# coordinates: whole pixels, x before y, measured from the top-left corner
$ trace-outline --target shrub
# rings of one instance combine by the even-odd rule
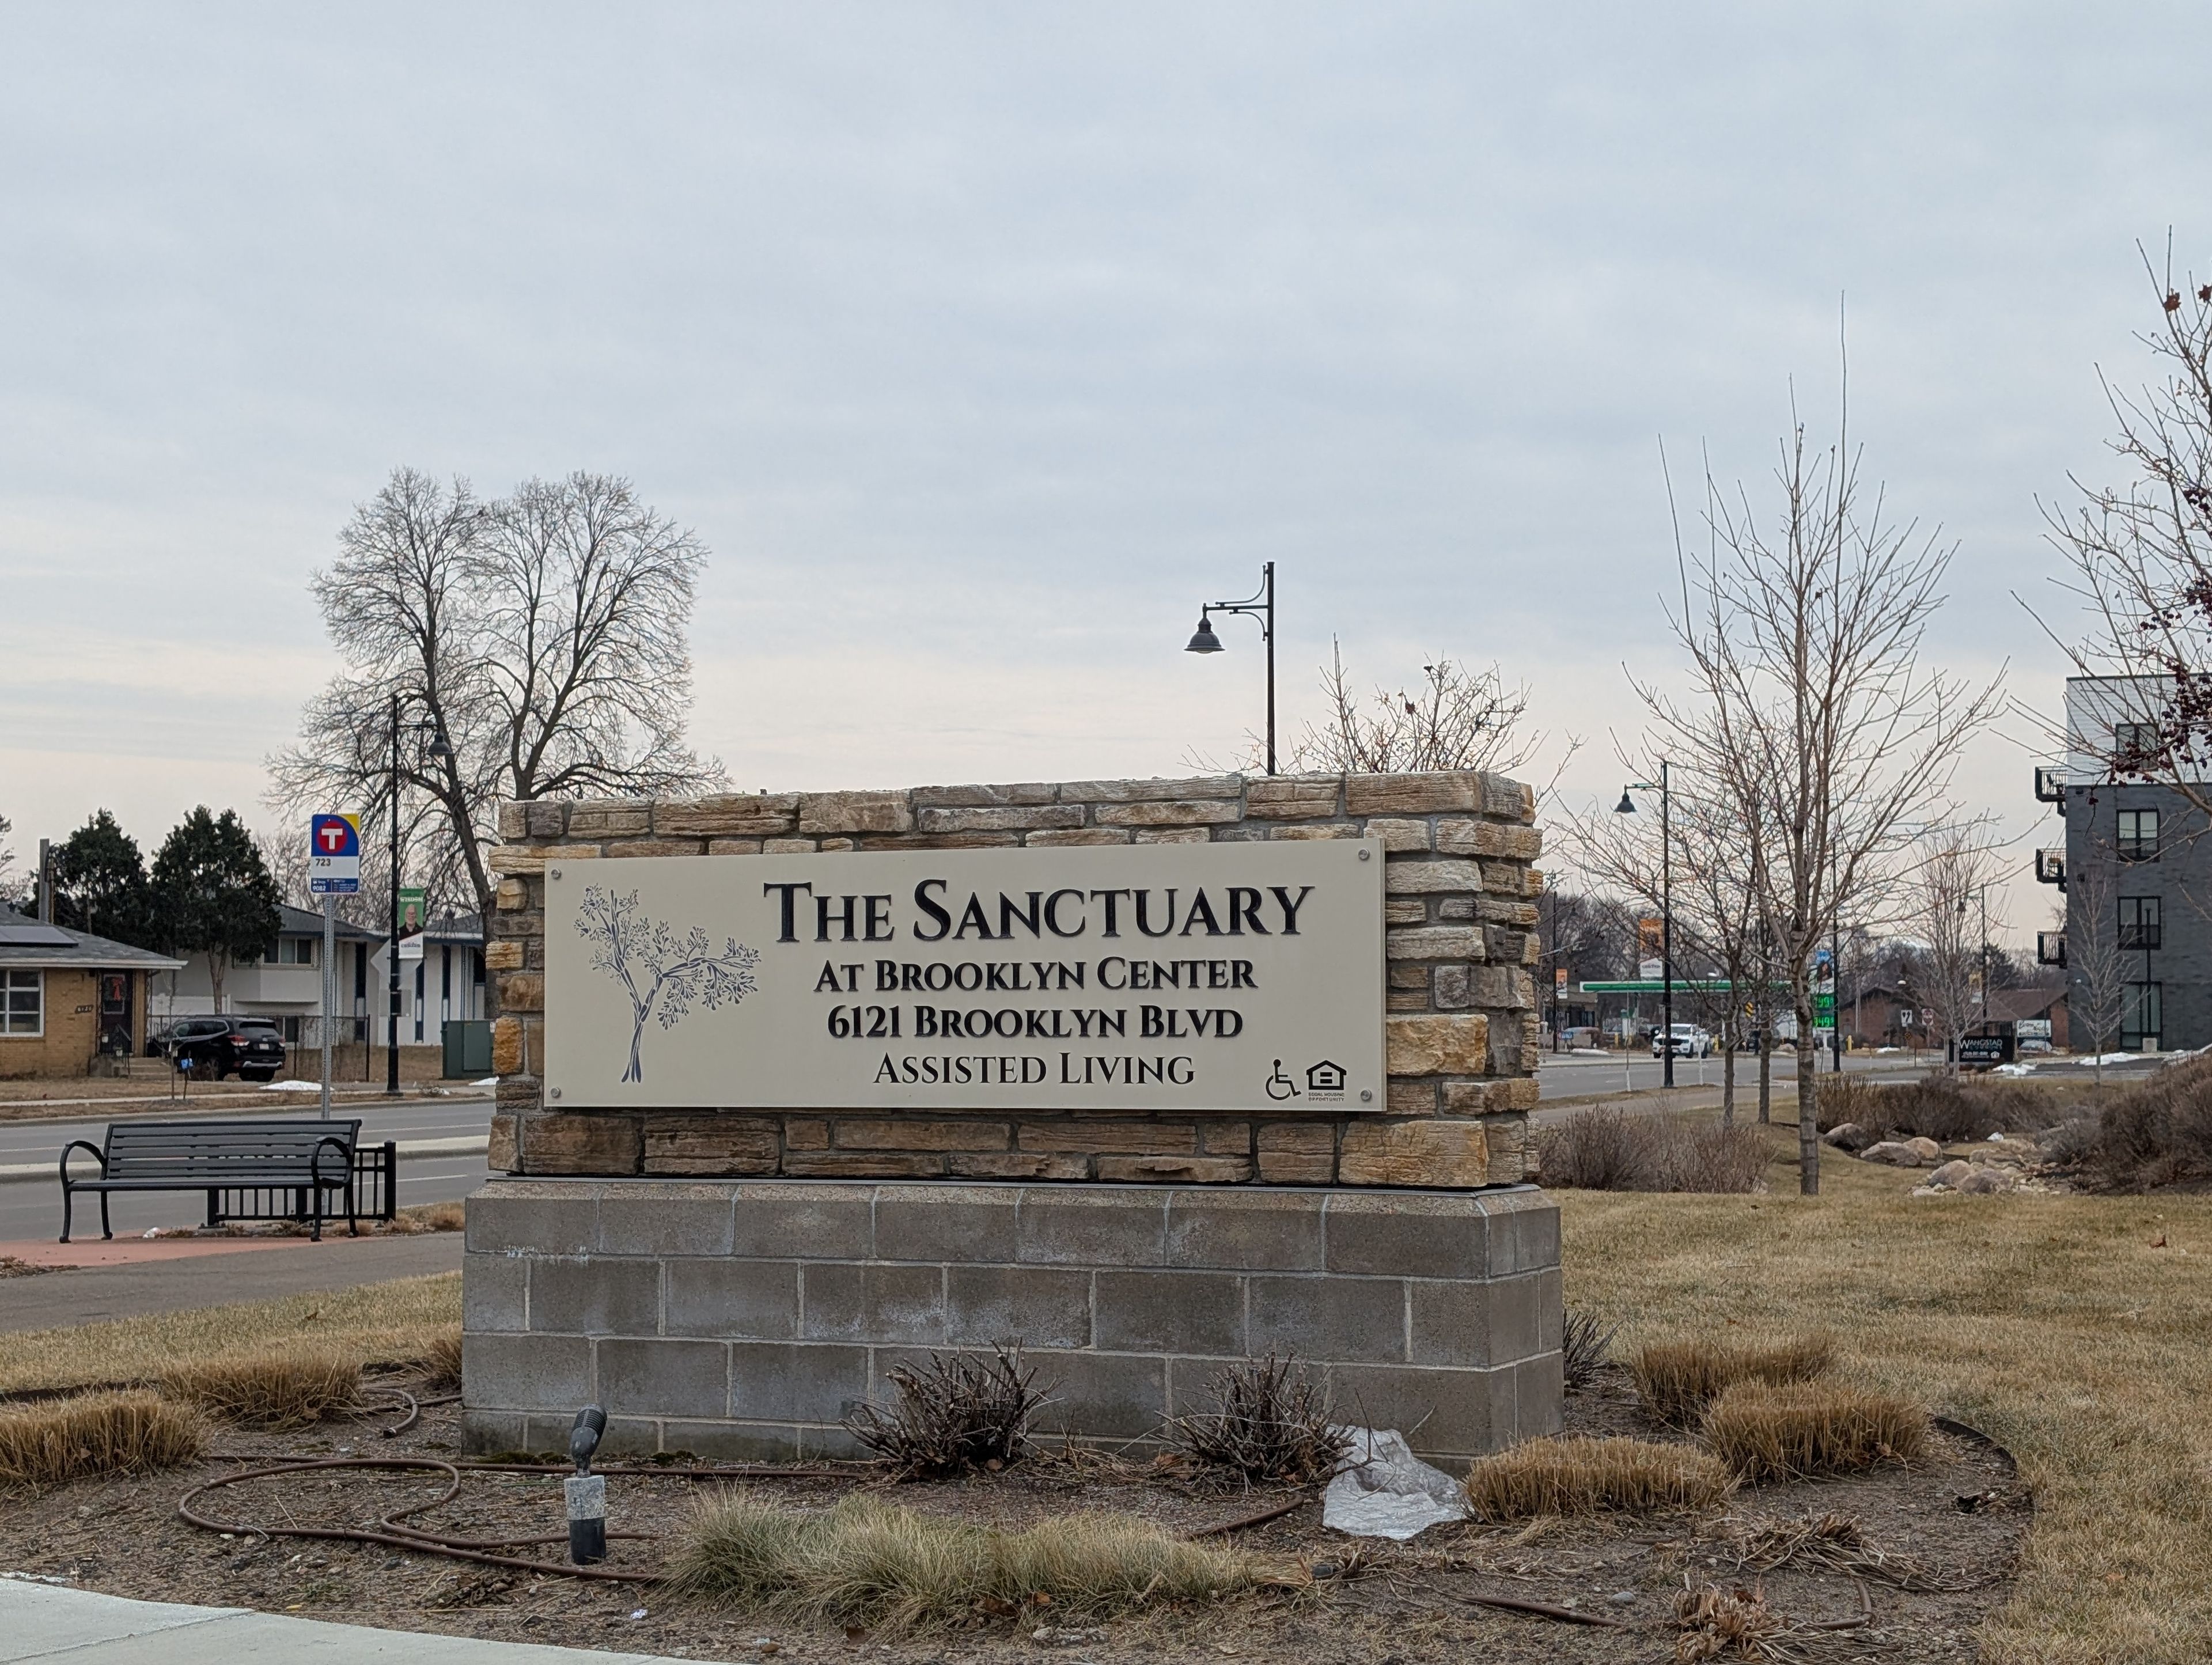
[[[1589,1387],[1609,1356],[1611,1343],[1621,1326],[1603,1327],[1595,1316],[1571,1312],[1565,1316],[1562,1340],[1563,1370],[1565,1388],[1570,1391],[1580,1391]]]
[[[1723,1501],[1733,1487],[1730,1474],[1723,1463],[1693,1446],[1620,1437],[1568,1437],[1533,1439],[1472,1465],[1466,1483],[1470,1508],[1483,1520],[1499,1521],[1547,1515],[1581,1515],[1607,1511],[1709,1508]]]
[[[224,1421],[256,1429],[280,1431],[309,1425],[357,1402],[362,1364],[358,1356],[326,1347],[300,1346],[270,1353],[223,1355],[174,1367],[161,1376],[158,1384],[164,1395],[189,1403]]]
[[[2118,1096],[2101,1113],[2089,1163],[2106,1182],[2130,1190],[2212,1177],[2212,1055],[2170,1066]]]
[[[1667,1115],[1630,1115],[1612,1107],[1601,1107],[1574,1114],[1546,1133],[1539,1141],[1540,1182],[1559,1188],[1619,1191],[1743,1193],[1759,1188],[1767,1161],[1766,1142],[1754,1127],[1733,1128]]]
[[[1291,1361],[1273,1356],[1230,1365],[1208,1383],[1216,1409],[1170,1419],[1169,1437],[1184,1453],[1205,1466],[1232,1471],[1249,1480],[1302,1483],[1332,1474],[1351,1447],[1350,1435],[1333,1425],[1331,1404],[1326,1389],[1316,1389]]]
[[[1745,1481],[1793,1479],[1860,1471],[1886,1459],[1910,1462],[1924,1449],[1929,1425],[1925,1411],[1901,1399],[1833,1382],[1796,1381],[1777,1383],[1741,1381],[1721,1395],[1705,1413],[1699,1437],[1710,1450]]]
[[[1638,1349],[1628,1364],[1647,1412],[1660,1422],[1685,1426],[1693,1424],[1709,1404],[1730,1388],[1742,1382],[1778,1384],[1805,1381],[1824,1375],[1833,1363],[1833,1340],[1823,1334],[1765,1346],[1735,1346],[1701,1339],[1650,1343]]]
[[[57,1484],[86,1478],[142,1473],[191,1463],[202,1455],[207,1431],[200,1419],[185,1407],[165,1401],[149,1391],[132,1391],[88,1395],[0,1412],[0,1482]]]
[[[1815,1107],[1817,1131],[1826,1133],[1844,1124],[1856,1124],[1878,1138],[1886,1137],[1894,1129],[1894,1088],[1878,1085],[1862,1075],[1847,1073],[1822,1077],[1816,1085]]]
[[[1025,1449],[1030,1424],[1048,1400],[1033,1384],[1034,1371],[1023,1369],[1019,1352],[995,1346],[988,1361],[968,1354],[932,1355],[926,1366],[894,1365],[887,1374],[898,1393],[898,1402],[889,1410],[868,1403],[846,1419],[845,1427],[864,1446],[890,1461],[902,1477],[943,1476],[974,1468],[1002,1467],[1018,1459]]]
[[[1856,1124],[1869,1135],[1869,1143],[1890,1138],[1927,1137],[1943,1144],[1979,1139],[1996,1131],[2030,1131],[2050,1122],[2054,1102],[2047,1091],[2013,1079],[1963,1079],[1937,1074],[1916,1081],[1877,1085],[1862,1076],[1825,1077],[1819,1085],[1816,1103],[1817,1125],[1822,1133],[1847,1123]]]
[[[1101,1617],[1128,1610],[1146,1601],[1200,1598],[1250,1587],[1259,1577],[1258,1563],[1241,1553],[1186,1542],[1133,1516],[1088,1514],[1046,1520],[1020,1531],[1004,1531],[919,1513],[864,1495],[851,1496],[827,1512],[801,1513],[746,1492],[704,1499],[675,1544],[668,1562],[670,1586],[684,1598],[802,1622],[832,1622],[901,1629],[963,1621],[981,1611],[1006,1614],[1029,1605],[1070,1617]]]

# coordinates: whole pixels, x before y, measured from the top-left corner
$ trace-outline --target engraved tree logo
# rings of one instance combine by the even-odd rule
[[[592,885],[585,890],[577,921],[578,933],[592,944],[591,964],[622,982],[631,1001],[634,1025],[624,1083],[641,1081],[641,1045],[647,1018],[655,1017],[663,1028],[671,1028],[689,1013],[695,1000],[710,1010],[738,1003],[757,987],[753,974],[759,951],[727,939],[722,953],[714,954],[707,932],[696,925],[681,937],[668,926],[640,915],[636,890],[623,896]]]

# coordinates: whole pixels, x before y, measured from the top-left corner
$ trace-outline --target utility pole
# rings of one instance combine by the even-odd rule
[[[400,975],[399,963],[400,912],[399,889],[401,879],[399,786],[400,699],[396,690],[390,699],[391,743],[388,957],[387,1048],[386,1096],[397,1097],[399,1091],[399,1066],[398,1058]]]

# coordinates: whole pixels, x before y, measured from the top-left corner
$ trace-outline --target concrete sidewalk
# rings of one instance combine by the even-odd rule
[[[283,1248],[57,1272],[0,1280],[0,1333],[40,1329],[321,1291],[458,1270],[461,1264],[464,1233],[454,1231],[399,1237],[350,1239],[341,1229],[320,1243],[290,1239]]]
[[[0,1662],[68,1661],[72,1665],[354,1665],[356,1661],[410,1665],[676,1665],[665,1656],[510,1643],[338,1625],[243,1610],[147,1602],[0,1577]]]

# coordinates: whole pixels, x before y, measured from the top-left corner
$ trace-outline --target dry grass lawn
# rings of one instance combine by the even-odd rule
[[[188,1365],[258,1350],[289,1351],[306,1340],[372,1362],[435,1358],[460,1319],[460,1275],[455,1273],[316,1293],[8,1335],[0,1349],[0,1392],[155,1380]]]
[[[2024,1194],[1911,1199],[1915,1175],[1824,1152],[1822,1197],[1802,1200],[1782,1157],[1794,1130],[1776,1129],[1772,1193],[1757,1196],[1560,1192],[1569,1305],[1628,1324],[1622,1344],[1717,1332],[1753,1339],[1820,1328],[1835,1336],[1840,1376],[1905,1396],[1982,1428],[2012,1449],[2037,1492],[2037,1514],[2014,1597],[1984,1632],[1988,1659],[2084,1665],[2172,1665],[2212,1658],[2212,1199],[2191,1196],[2102,1197]]]

